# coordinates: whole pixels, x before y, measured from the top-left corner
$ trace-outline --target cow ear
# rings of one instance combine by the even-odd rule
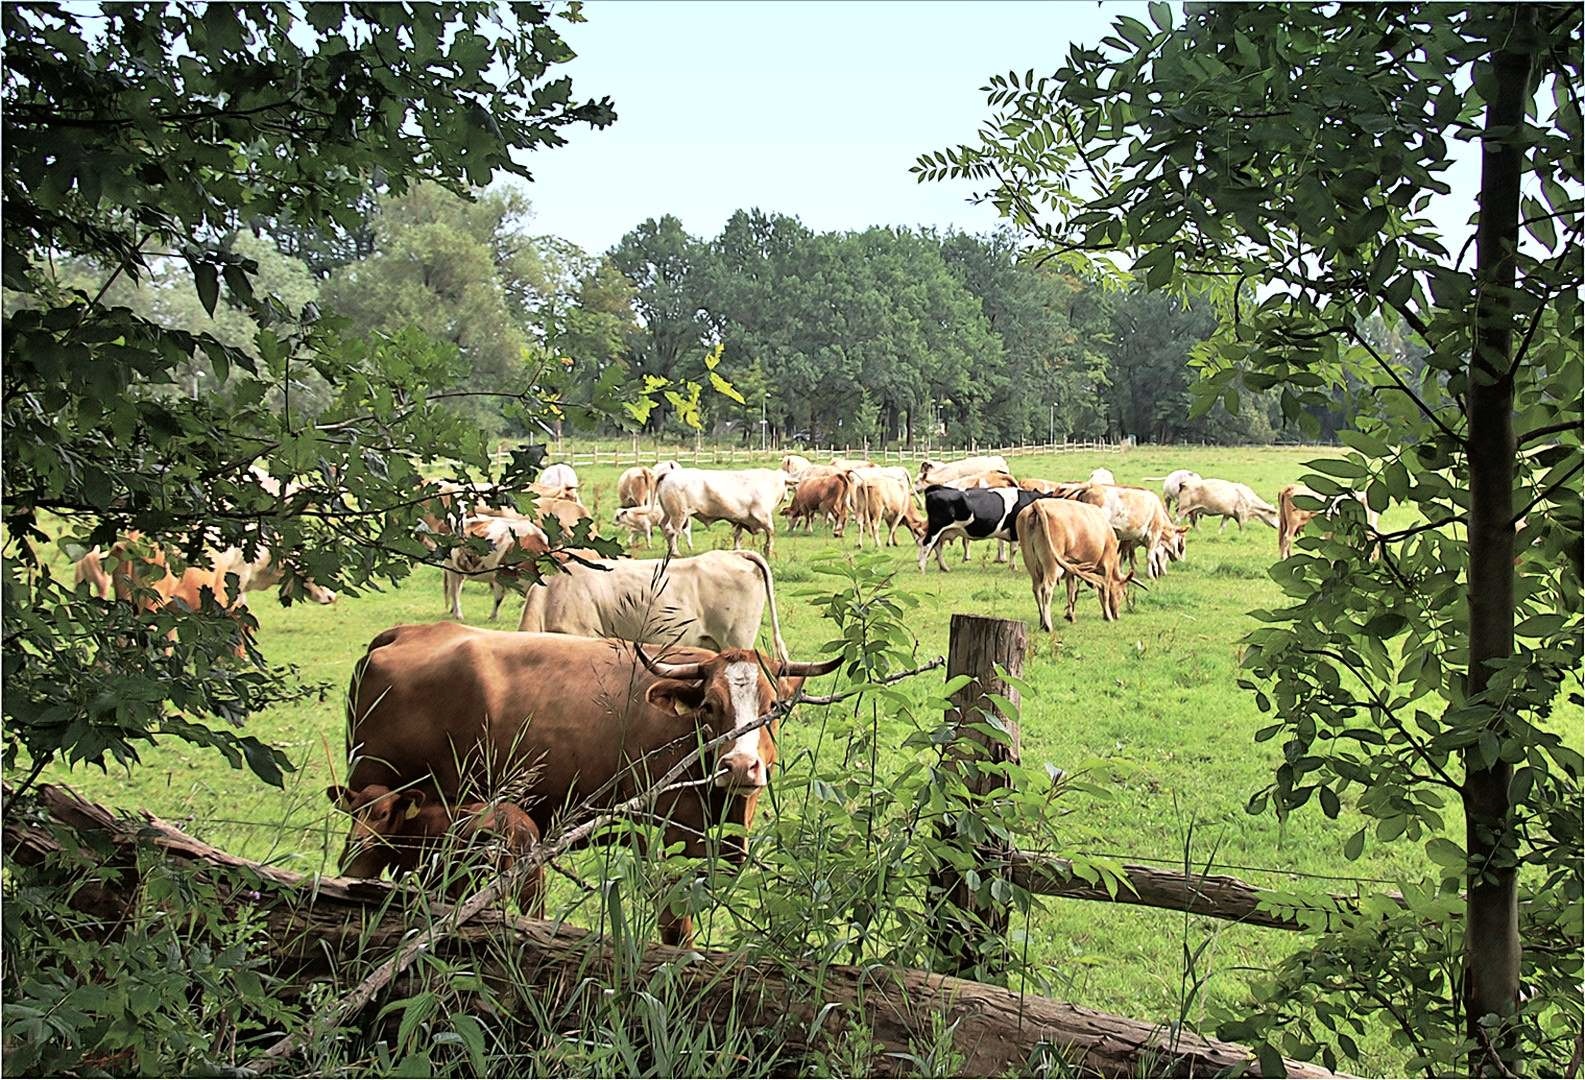
[[[705,697],[703,681],[660,679],[651,685],[646,694],[646,701],[656,708],[679,715],[686,715],[696,711],[703,702]]]
[[[412,820],[418,816],[426,800],[425,792],[418,790],[410,790],[404,794],[403,799],[405,806],[402,813],[403,820]]]
[[[333,785],[326,788],[326,794],[329,800],[336,808],[345,810],[351,806],[351,792],[345,787],[338,785]]]

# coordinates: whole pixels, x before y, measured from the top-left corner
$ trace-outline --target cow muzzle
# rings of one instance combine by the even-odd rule
[[[728,754],[719,759],[715,780],[716,786],[723,789],[755,790],[765,787],[768,782],[768,769],[765,763],[757,754]]]

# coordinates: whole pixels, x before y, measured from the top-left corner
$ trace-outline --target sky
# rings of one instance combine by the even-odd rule
[[[1120,13],[1148,20],[1144,1],[958,2],[907,0],[836,2],[588,0],[585,24],[558,24],[579,58],[555,70],[570,75],[578,99],[611,96],[619,119],[606,130],[567,129],[568,146],[534,153],[525,160],[535,179],[526,189],[536,211],[530,229],[567,238],[593,254],[605,251],[646,218],[673,213],[695,237],[712,238],[734,210],[752,208],[795,215],[818,232],[893,224],[984,231],[997,224],[994,209],[968,204],[966,183],[917,183],[908,170],[918,155],[969,140],[990,113],[981,90],[991,73],[1056,70],[1072,42],[1097,43]]]

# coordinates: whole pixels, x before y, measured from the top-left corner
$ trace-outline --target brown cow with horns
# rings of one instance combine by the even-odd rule
[[[630,642],[545,633],[503,632],[439,623],[397,626],[376,636],[356,670],[349,698],[349,789],[431,783],[451,801],[471,799],[517,774],[515,798],[545,836],[559,816],[607,809],[648,791],[661,776],[696,753],[697,740],[709,741],[751,723],[797,692],[805,678],[831,672],[842,658],[816,663],[779,662],[747,649],[670,648],[660,660]],[[664,844],[681,842],[690,857],[707,854],[705,827],[718,822],[748,827],[776,759],[775,720],[714,748],[690,766],[677,785],[656,797],[644,818],[664,823]],[[661,912],[661,940],[673,944],[690,940],[692,928],[688,915]],[[349,843],[342,870],[354,876],[372,876]]]

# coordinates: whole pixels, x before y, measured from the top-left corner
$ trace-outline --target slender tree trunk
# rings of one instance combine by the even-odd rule
[[[1514,258],[1519,236],[1520,188],[1526,157],[1518,136],[1531,95],[1530,84],[1536,9],[1516,4],[1493,37],[1491,84],[1483,149],[1477,240],[1475,338],[1468,401],[1470,499],[1468,594],[1470,619],[1468,693],[1480,695],[1491,680],[1490,664],[1511,656],[1513,646],[1514,604],[1513,492],[1516,444],[1513,426],[1514,382],[1512,375]],[[1469,869],[1463,992],[1467,1030],[1477,1044],[1471,1065],[1475,1075],[1493,1075],[1505,1068],[1492,1057],[1508,1040],[1490,1039],[1479,1023],[1483,1015],[1510,1015],[1518,1001],[1520,950],[1509,763],[1485,761],[1477,746],[1465,750],[1464,802]],[[1500,731],[1505,722],[1499,713],[1489,722]]]

